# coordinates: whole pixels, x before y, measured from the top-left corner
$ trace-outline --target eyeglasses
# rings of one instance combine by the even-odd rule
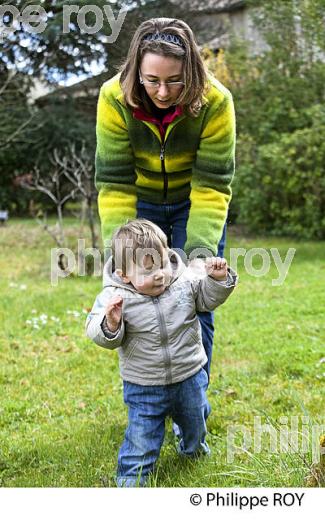
[[[182,81],[171,81],[163,82],[155,80],[143,80],[140,73],[139,74],[139,79],[140,83],[148,88],[158,88],[162,85],[164,85],[169,88],[174,89],[178,88],[185,85],[186,84]]]

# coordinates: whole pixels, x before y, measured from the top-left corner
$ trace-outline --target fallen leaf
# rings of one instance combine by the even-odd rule
[[[226,397],[234,398],[237,397],[237,392],[233,389],[230,388],[230,389],[225,390]]]

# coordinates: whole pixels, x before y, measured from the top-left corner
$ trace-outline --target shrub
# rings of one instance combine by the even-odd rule
[[[278,139],[269,144],[257,145],[251,136],[243,134],[239,137],[237,173],[233,187],[234,193],[235,209],[239,216],[240,223],[246,224],[250,230],[266,232],[276,235],[290,235],[304,238],[325,239],[325,109],[319,104],[306,111],[305,118],[310,121],[310,125],[303,129],[299,129],[291,134],[287,133],[279,134]]]

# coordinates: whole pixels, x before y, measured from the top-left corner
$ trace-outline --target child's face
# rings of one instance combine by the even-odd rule
[[[156,255],[154,259],[150,254],[145,255],[139,265],[133,264],[132,271],[126,276],[120,274],[122,273],[117,272],[122,278],[125,283],[131,283],[138,292],[150,296],[158,296],[163,293],[170,282],[172,271],[167,251],[161,251],[163,252],[158,254],[159,264]]]

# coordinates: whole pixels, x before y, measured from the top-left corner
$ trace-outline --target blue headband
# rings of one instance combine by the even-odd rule
[[[165,41],[171,43],[173,43],[184,48],[185,46],[181,39],[177,36],[173,34],[169,33],[161,33],[157,32],[155,33],[151,33],[144,36],[143,41]]]

